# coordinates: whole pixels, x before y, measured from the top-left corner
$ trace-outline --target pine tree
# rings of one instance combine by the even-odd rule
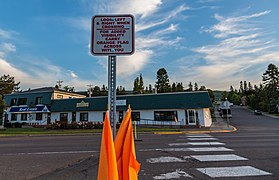
[[[156,78],[157,80],[155,84],[156,89],[157,87],[157,92],[160,93],[170,92],[171,89],[169,84],[169,80],[167,72],[165,69],[166,68],[160,68],[157,72],[157,78]]]

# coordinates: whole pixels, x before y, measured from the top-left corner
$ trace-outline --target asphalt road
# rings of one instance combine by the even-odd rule
[[[143,140],[135,142],[138,160],[141,164],[141,169],[139,175],[139,179],[145,180],[156,179],[211,179],[215,178],[220,179],[279,179],[279,119],[255,115],[250,111],[241,107],[234,107],[232,110],[233,117],[230,122],[233,126],[237,127],[238,131],[233,133],[220,133],[188,135],[187,134],[171,135],[138,134],[138,139]],[[97,179],[98,160],[101,135],[80,135],[70,136],[36,136],[14,137],[0,137],[0,179]]]

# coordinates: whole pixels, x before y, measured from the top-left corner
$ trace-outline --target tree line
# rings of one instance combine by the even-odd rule
[[[245,81],[240,81],[239,88],[238,90],[233,88],[234,87],[230,86],[230,90],[228,93],[224,91],[224,97],[222,98],[228,97],[229,101],[235,104],[242,105],[246,105],[252,108],[252,109],[256,109],[271,113],[278,113],[277,109],[279,104],[279,73],[278,68],[277,66],[273,64],[269,64],[266,71],[262,74],[262,81],[263,82],[258,85],[253,85],[249,82]]]

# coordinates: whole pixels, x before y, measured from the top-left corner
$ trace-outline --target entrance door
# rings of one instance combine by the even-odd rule
[[[186,120],[188,120],[188,125],[196,125],[196,122],[197,118],[196,120],[195,110],[187,110],[186,116]]]
[[[68,113],[60,113],[60,122],[63,123],[67,123],[68,121]]]

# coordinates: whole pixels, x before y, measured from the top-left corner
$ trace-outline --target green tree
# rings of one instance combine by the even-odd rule
[[[183,92],[184,90],[183,83],[181,82],[179,83],[178,83],[176,87],[178,93],[179,92]]]
[[[269,99],[269,103],[272,99],[278,99],[279,95],[278,93],[279,79],[279,73],[278,68],[277,66],[273,64],[269,64],[267,69],[266,72],[263,73],[262,79],[266,89],[267,89],[267,94]]]
[[[4,75],[0,77],[0,122],[2,126],[2,115],[6,107],[5,103],[3,99],[5,94],[10,94],[19,90],[19,86],[20,82],[15,82],[15,78],[9,75],[5,75],[4,73]]]
[[[172,92],[177,92],[177,88],[176,83],[173,82],[171,89],[172,89]]]
[[[198,91],[199,87],[198,89],[198,85],[195,81],[194,86],[194,91]]]
[[[205,86],[201,86],[199,90],[200,91],[206,91],[207,90]]]
[[[191,82],[189,82],[188,87],[189,88],[185,91],[193,91],[193,86]]]
[[[4,75],[0,77],[0,95],[9,94],[13,92],[15,92],[19,90],[19,86],[20,82],[15,82],[15,78],[9,75],[5,75],[4,73]]]
[[[211,102],[213,103],[215,100],[214,92],[210,89],[207,89],[208,92],[210,97]]]
[[[167,72],[165,68],[160,68],[157,72],[157,78],[156,76],[157,82],[156,80],[155,87],[157,88],[157,92],[160,93],[170,92],[171,88],[170,89],[169,78]]]
[[[144,92],[144,84],[142,75],[141,73],[139,78],[138,76],[134,81],[133,93],[136,94],[143,94]]]
[[[67,85],[68,86],[64,86],[63,89],[64,90],[68,92],[74,92],[75,91],[74,87],[71,87]]]

